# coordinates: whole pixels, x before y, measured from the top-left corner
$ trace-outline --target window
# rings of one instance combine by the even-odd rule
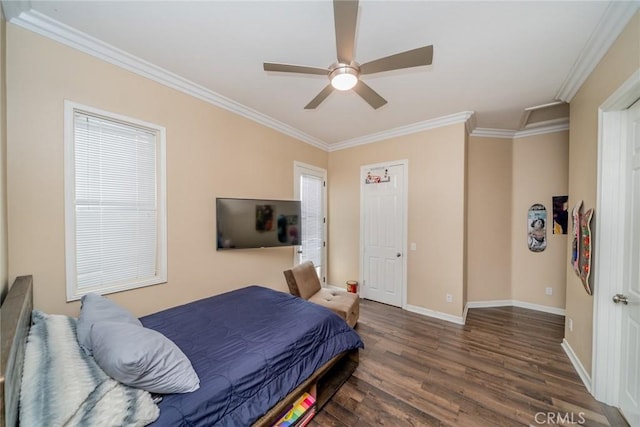
[[[326,255],[326,220],[326,190],[325,186],[326,178],[326,170],[298,162],[294,162],[294,197],[301,200],[301,227],[302,231],[301,244],[295,256],[294,263],[298,264],[306,261],[312,261],[315,267],[321,282],[325,282],[326,267],[325,263]]]
[[[323,265],[324,231],[324,220],[323,197],[324,182],[322,178],[313,175],[301,174],[300,191],[302,222],[302,245],[304,248],[300,261],[312,261],[319,273]]]
[[[67,301],[75,300],[90,292],[103,294],[167,282],[165,151],[165,129],[155,125],[65,101],[65,201]]]

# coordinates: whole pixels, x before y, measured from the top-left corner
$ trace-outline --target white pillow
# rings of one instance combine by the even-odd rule
[[[86,354],[92,354],[92,344],[90,338],[90,334],[91,328],[95,323],[103,321],[113,321],[142,326],[141,322],[132,314],[124,308],[112,301],[102,296],[91,293],[83,296],[81,300],[82,304],[80,314],[77,323],[77,339]]]
[[[151,392],[164,394],[193,392],[199,388],[199,379],[189,360],[175,343],[157,331],[128,323],[104,321],[95,323],[91,329],[90,338],[93,348],[93,355],[98,364],[108,375],[124,384]]]
[[[19,418],[21,426],[139,426],[146,425],[154,421],[159,415],[159,410],[148,392],[126,386],[112,379],[99,367],[94,359],[82,351],[76,339],[76,319],[68,316],[43,313],[37,310],[32,311],[32,322],[25,348],[19,407]]]

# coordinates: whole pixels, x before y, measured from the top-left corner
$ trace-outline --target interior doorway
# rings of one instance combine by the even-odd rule
[[[361,281],[362,285],[361,294],[364,298],[400,307],[406,306],[406,267],[407,215],[407,160],[369,165],[361,167]]]
[[[592,372],[592,391],[596,399],[619,408],[632,425],[640,425],[640,410],[638,406],[640,399],[640,324],[638,318],[640,307],[640,269],[638,241],[640,222],[638,215],[640,211],[640,144],[638,140],[640,131],[640,114],[638,104],[640,96],[640,69],[635,74],[602,104],[599,113],[598,195],[596,222],[596,244],[594,270],[596,277],[594,288],[594,350]],[[624,296],[615,303],[614,296],[618,294]]]
[[[627,210],[625,254],[625,260],[626,268],[621,292],[612,298],[620,307],[622,320],[621,337],[621,369],[619,395],[619,406],[622,413],[631,425],[640,425],[640,100],[627,110],[627,121],[628,135],[627,139],[628,167],[627,172],[629,189],[627,203]]]

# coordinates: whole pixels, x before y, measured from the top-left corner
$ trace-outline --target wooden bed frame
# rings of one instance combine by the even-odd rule
[[[0,331],[1,337],[0,360],[0,427],[15,427],[18,423],[18,407],[26,340],[31,322],[31,316],[33,304],[32,276],[22,276],[17,278],[9,290],[0,310]]]
[[[0,427],[14,427],[18,425],[18,407],[26,340],[31,322],[31,315],[33,308],[33,281],[32,276],[22,276],[17,278],[9,290],[0,310],[1,339],[0,360]],[[344,383],[348,379],[358,366],[358,348],[338,355],[325,364],[259,419],[254,425],[260,427],[271,426],[279,419],[304,392],[308,392],[316,397],[316,402],[318,411]]]
[[[264,427],[271,426],[281,418],[284,413],[288,411],[295,401],[297,400],[306,392],[312,395],[316,398],[316,411],[319,411],[348,379],[358,366],[359,360],[359,351],[356,349],[338,355],[332,359],[314,373],[304,382],[300,385],[253,424],[254,427]]]

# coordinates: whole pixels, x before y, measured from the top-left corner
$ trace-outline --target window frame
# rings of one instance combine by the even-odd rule
[[[66,296],[67,302],[78,300],[84,295],[90,293],[107,294],[165,283],[167,282],[167,225],[166,180],[166,129],[161,126],[119,114],[80,104],[69,100],[64,100],[64,144],[65,238]],[[143,129],[156,134],[156,199],[157,205],[156,246],[156,275],[144,280],[133,281],[82,288],[78,288],[77,277],[76,238],[76,217],[75,213],[76,193],[75,142],[75,116],[76,112],[134,127]]]
[[[319,273],[319,279],[323,287],[327,284],[328,260],[327,254],[328,238],[328,232],[327,225],[328,221],[327,184],[328,180],[327,175],[327,170],[319,167],[298,161],[294,161],[294,168],[293,172],[294,184],[294,199],[301,200],[301,190],[300,179],[301,175],[309,175],[321,179],[323,183],[322,192],[323,240],[323,244],[321,252],[322,264]],[[294,252],[294,265],[298,265],[301,261],[301,251],[303,248],[301,243]]]

